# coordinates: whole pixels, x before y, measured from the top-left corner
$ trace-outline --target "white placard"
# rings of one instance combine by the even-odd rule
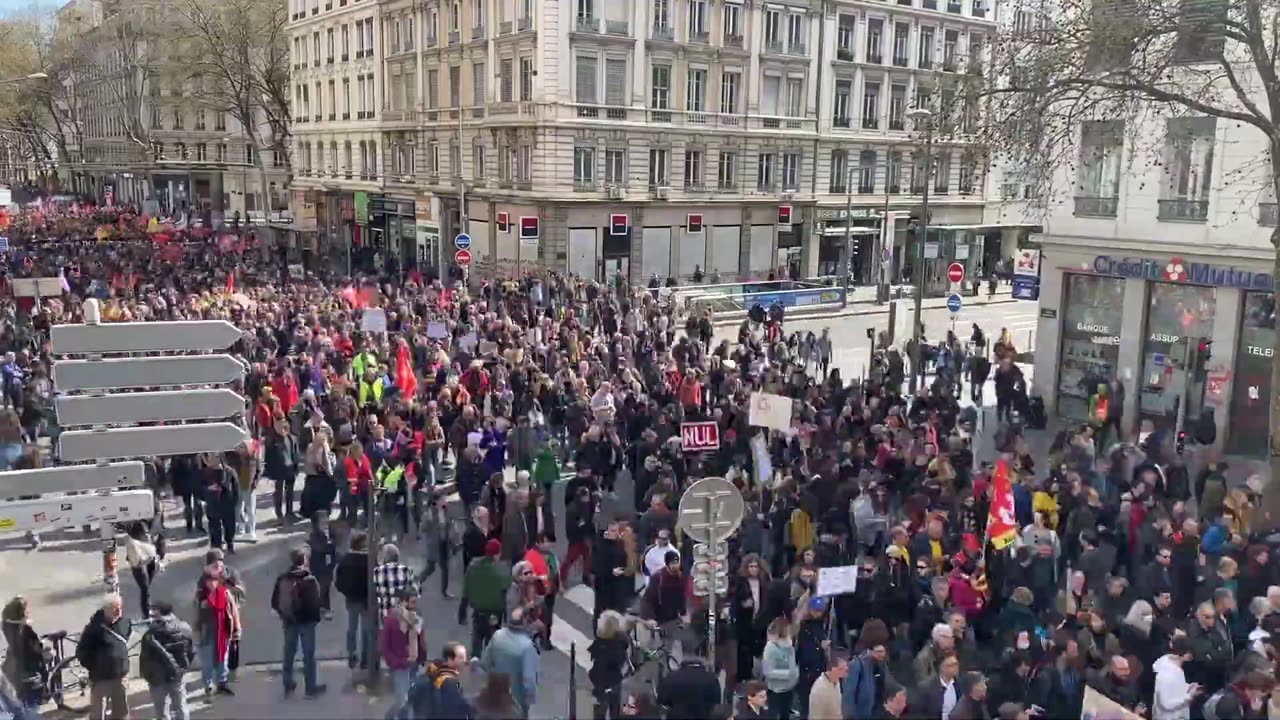
[[[937,259],[939,256],[939,242],[926,242],[924,246],[923,255],[924,259]]]
[[[816,590],[816,596],[828,596],[854,593],[856,591],[858,576],[858,565],[823,568],[819,568]]]
[[[498,351],[498,343],[490,341],[480,341],[478,345],[478,355],[485,356],[496,355]]]
[[[477,332],[472,332],[462,336],[458,341],[459,348],[466,352],[470,353],[474,351],[479,342]]]
[[[387,333],[387,318],[384,310],[380,308],[369,308],[364,311],[362,315],[362,331],[372,333]]]
[[[1018,277],[1029,278],[1039,278],[1040,272],[1040,264],[1041,260],[1040,251],[1035,249],[1021,249],[1015,257],[1014,271],[1014,275]]]
[[[427,323],[426,334],[428,338],[439,339],[443,339],[449,336],[448,328],[446,323],[442,321],[431,321]]]
[[[758,392],[752,394],[750,398],[749,415],[749,424],[753,426],[765,427],[780,430],[786,430],[791,427],[792,413],[792,399],[788,397],[774,394]]]

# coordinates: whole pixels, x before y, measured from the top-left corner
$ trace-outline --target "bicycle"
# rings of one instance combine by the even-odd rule
[[[673,672],[679,668],[680,663],[670,650],[671,643],[667,632],[656,624],[644,623],[652,632],[651,637],[657,641],[654,646],[652,638],[648,646],[640,641],[637,631],[638,625],[633,625],[630,631],[631,642],[628,661],[623,674],[623,680],[638,679],[656,687],[668,673]],[[650,667],[654,669],[656,677],[651,677]]]
[[[65,644],[69,642],[74,646],[78,645],[80,634],[58,631],[41,636],[42,640],[48,641],[50,652],[45,664],[49,668],[44,701],[53,703],[61,711],[73,714],[86,714],[90,708],[86,707],[81,708],[71,707],[67,702],[67,695],[78,690],[82,699],[89,690],[91,684],[88,672],[79,661],[74,651],[67,655]],[[135,659],[139,657],[142,638],[150,626],[150,620],[142,620],[135,623],[132,642],[128,646],[129,657]]]
[[[49,641],[50,656],[46,660],[48,672],[45,690],[45,701],[51,701],[61,711],[74,714],[83,714],[88,712],[89,708],[73,708],[66,703],[67,695],[77,690],[82,697],[88,692],[90,685],[88,672],[80,663],[73,650],[69,655],[65,652],[65,643],[69,642],[74,646],[78,644],[79,635],[65,631],[59,631],[41,636],[42,640]]]

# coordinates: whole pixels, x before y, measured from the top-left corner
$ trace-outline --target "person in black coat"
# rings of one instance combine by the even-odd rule
[[[626,585],[634,582],[626,573],[628,559],[626,550],[620,535],[620,523],[614,519],[608,526],[603,533],[595,537],[595,545],[591,552],[591,564],[595,595],[594,615],[597,619],[604,610],[622,610],[628,594]]]
[[[361,531],[354,531],[350,539],[350,551],[340,558],[334,572],[334,586],[344,597],[347,609],[346,648],[349,667],[355,668],[357,663],[363,668],[368,666],[368,633],[363,631],[369,599],[368,535]]]
[[[704,718],[709,717],[713,708],[720,703],[722,693],[718,679],[701,658],[692,657],[684,659],[679,668],[660,681],[657,693],[659,704],[668,708],[668,718]]]
[[[767,625],[760,622],[768,601],[768,593],[771,580],[764,563],[758,555],[748,554],[743,559],[739,571],[731,580],[729,597],[737,649],[737,682],[752,680],[754,659],[760,657],[765,645]]]
[[[954,655],[949,655],[939,659],[937,667],[937,675],[923,680],[917,688],[917,700],[911,703],[913,714],[917,714],[913,709],[918,708],[920,717],[941,717],[948,686],[955,692],[957,702],[964,696],[957,680],[959,671],[959,659]]]
[[[230,464],[222,461],[216,455],[206,456],[203,471],[203,495],[210,546],[214,548],[225,548],[229,554],[235,554],[234,541],[236,530],[236,517],[240,492],[238,479]]]
[[[789,720],[789,718],[781,718],[776,709],[767,705],[768,693],[765,684],[757,680],[749,680],[742,685],[742,699],[738,704],[734,713],[734,718],[741,720]]]
[[[204,514],[200,465],[197,457],[193,455],[173,457],[169,465],[169,481],[175,495],[182,498],[184,519],[188,533],[204,533]]]
[[[44,687],[47,677],[43,647],[38,635],[30,623],[29,603],[25,597],[17,596],[6,604],[0,617],[3,623],[3,635],[7,649],[2,668],[4,676],[14,686],[19,702],[28,707],[37,708],[43,703]]]
[[[132,632],[132,623],[124,614],[122,601],[118,595],[108,597],[101,608],[94,614],[83,630],[76,648],[76,658],[89,674],[94,717],[105,717],[109,708],[111,718],[124,718],[128,716],[128,703],[125,683],[130,667],[128,642]]]
[[[295,522],[297,518],[294,514],[294,491],[301,455],[297,441],[290,432],[286,421],[280,419],[267,435],[264,453],[264,468],[266,476],[273,481],[273,507],[277,518],[282,522]]]
[[[593,663],[587,677],[592,682],[592,694],[596,701],[593,716],[596,720],[603,720],[607,717],[612,720],[620,717],[621,711],[622,684],[630,647],[625,618],[618,612],[610,610],[601,613],[596,625],[596,636],[587,650]]]

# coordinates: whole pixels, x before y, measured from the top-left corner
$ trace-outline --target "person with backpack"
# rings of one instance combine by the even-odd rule
[[[290,554],[290,569],[278,577],[272,593],[271,606],[281,620],[284,632],[283,667],[282,675],[286,697],[292,695],[296,687],[293,669],[296,656],[300,646],[302,653],[304,691],[307,697],[317,697],[326,691],[327,687],[318,683],[315,652],[316,628],[321,619],[321,600],[319,583],[308,567],[308,553],[306,548],[294,548]]]
[[[188,720],[189,714],[183,677],[190,668],[195,654],[192,628],[174,614],[172,604],[165,602],[156,602],[153,607],[153,615],[150,626],[142,639],[139,658],[140,674],[147,683],[158,720]]]
[[[432,720],[437,718],[453,720],[471,720],[475,714],[461,683],[460,674],[469,662],[467,650],[462,642],[450,641],[444,646],[441,658],[428,664],[425,675],[418,676],[410,687],[408,700],[393,716],[402,720]]]

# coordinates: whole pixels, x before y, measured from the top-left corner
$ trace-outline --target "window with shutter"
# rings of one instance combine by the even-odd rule
[[[597,90],[598,57],[586,55],[578,55],[577,59],[576,82],[576,101],[581,104],[593,105],[598,103]]]
[[[777,76],[766,76],[762,86],[761,113],[765,116],[770,116],[775,117],[780,115],[780,107],[779,102],[781,90],[781,78]]]
[[[512,59],[503,59],[500,64],[500,101],[508,103],[513,101],[513,83],[514,65]]]
[[[473,66],[473,105],[479,107],[485,107],[487,100],[486,73],[487,67],[485,63],[475,63]]]
[[[613,107],[627,106],[627,61],[623,59],[606,59],[606,104]]]
[[[439,93],[439,79],[437,70],[433,69],[428,71],[428,87],[427,108],[434,109],[438,107]]]
[[[455,108],[460,107],[460,74],[461,70],[460,66],[452,66],[449,68],[450,90],[450,106]]]

